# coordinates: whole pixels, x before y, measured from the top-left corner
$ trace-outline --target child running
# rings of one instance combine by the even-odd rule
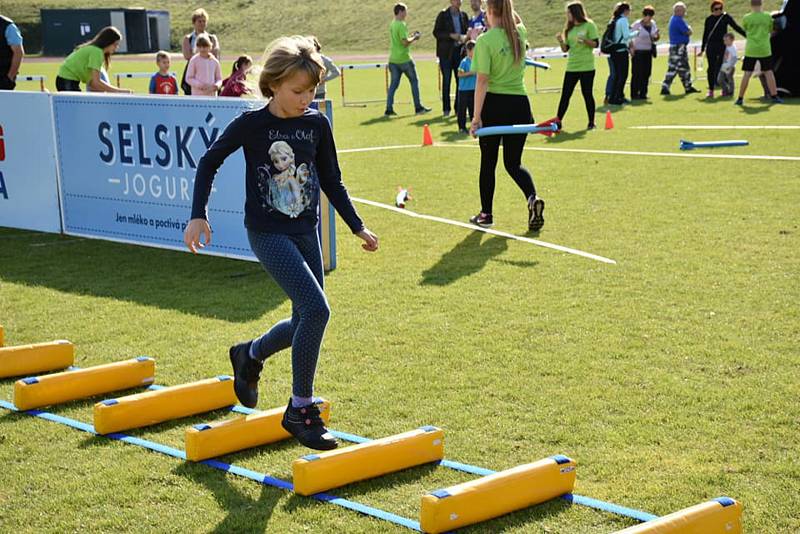
[[[533,119],[523,80],[526,66],[524,59],[528,33],[520,17],[514,10],[512,0],[487,0],[487,14],[491,29],[477,38],[471,70],[477,73],[475,94],[474,115],[470,131],[472,135],[482,127],[533,123]],[[481,212],[469,219],[472,223],[482,227],[491,227],[493,223],[492,207],[495,185],[495,172],[501,140],[503,145],[504,166],[525,196],[528,208],[528,226],[531,231],[539,231],[544,223],[543,213],[544,201],[538,197],[531,175],[521,164],[521,158],[527,135],[523,134],[481,137],[479,142],[481,153],[480,180]]]
[[[282,426],[305,446],[320,450],[336,449],[338,443],[325,427],[313,398],[313,383],[322,340],[330,312],[323,286],[323,266],[317,229],[320,189],[324,192],[352,232],[364,241],[362,247],[369,252],[378,250],[378,237],[364,226],[342,182],[330,123],[324,115],[309,108],[324,72],[323,61],[308,38],[281,37],[270,46],[258,85],[262,94],[270,99],[267,105],[259,109],[244,112],[231,122],[220,137],[207,151],[197,165],[191,218],[184,235],[185,244],[193,252],[210,243],[211,235],[207,206],[215,174],[228,156],[240,148],[244,149],[246,194],[244,222],[251,248],[265,270],[292,300],[292,317],[277,323],[259,338],[232,346],[229,353],[234,375],[234,389],[239,400],[245,407],[257,405],[259,376],[265,360],[282,349],[291,347],[293,383],[292,394],[282,420]],[[274,158],[276,144],[280,145],[280,158]]]

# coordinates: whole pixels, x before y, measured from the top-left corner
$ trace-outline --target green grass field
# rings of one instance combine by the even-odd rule
[[[578,461],[577,493],[663,515],[724,494],[742,501],[747,533],[788,533],[800,531],[800,464],[797,457],[800,321],[800,230],[797,217],[798,161],[680,157],[580,152],[606,150],[680,154],[677,140],[749,139],[750,146],[690,152],[694,155],[762,155],[799,157],[800,130],[637,130],[629,127],[660,125],[800,125],[798,101],[772,107],[758,101],[754,85],[744,108],[698,95],[661,97],[653,85],[651,101],[614,111],[615,129],[585,132],[586,115],[577,92],[565,121],[566,132],[552,139],[531,135],[524,158],[547,205],[545,226],[538,239],[613,258],[610,265],[516,241],[358,205],[362,217],[381,238],[381,251],[367,255],[339,224],[339,267],[325,280],[333,314],[324,343],[315,392],[333,401],[332,428],[375,438],[430,424],[445,428],[447,458],[499,470],[561,452]],[[0,228],[0,318],[9,345],[67,337],[77,345],[77,366],[89,366],[144,354],[157,358],[157,383],[172,385],[230,372],[226,349],[234,342],[256,335],[290,313],[290,303],[257,264]],[[235,477],[23,415],[1,411],[0,428],[0,530],[10,532],[120,531],[133,532],[404,532],[402,528]],[[412,211],[463,221],[478,210],[478,145],[456,134],[455,118],[413,116],[407,81],[398,92],[400,118],[385,120],[382,104],[342,108],[336,82],[331,83],[338,149],[420,144],[423,124],[430,123],[437,146],[340,154],[345,181],[353,196],[391,204],[398,185],[413,186]],[[472,478],[443,468],[422,467],[336,490],[335,494],[416,519],[422,493]],[[465,532],[608,533],[634,522],[557,500],[477,526]],[[223,460],[289,480],[292,460],[308,452],[292,442],[226,456]],[[524,201],[500,168],[495,203],[495,229],[526,236]],[[290,357],[280,353],[264,369],[259,408],[284,405],[290,390]],[[186,425],[229,417],[223,411],[130,433],[180,448]],[[383,75],[377,71],[348,74],[348,98],[383,98]],[[419,62],[424,102],[438,110],[434,64]],[[539,120],[555,115],[558,93],[532,94],[533,111]],[[90,422],[93,400],[50,408],[55,413]],[[542,87],[560,85],[563,64],[558,61],[539,80]],[[150,71],[149,63],[116,62],[112,71]],[[24,70],[53,76],[56,66],[28,63]],[[0,380],[0,398],[12,399],[13,379]],[[594,94],[601,99],[606,67],[600,62]],[[660,80],[665,66],[661,57],[653,79]],[[142,92],[144,79],[128,85]]]

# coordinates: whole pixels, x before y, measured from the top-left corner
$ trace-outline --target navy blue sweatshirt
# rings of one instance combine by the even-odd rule
[[[191,218],[207,219],[207,205],[215,175],[227,156],[240,148],[244,149],[246,190],[244,225],[249,229],[262,232],[292,234],[314,231],[317,227],[320,188],[354,234],[362,230],[364,226],[351,201],[341,178],[331,126],[326,116],[316,110],[308,109],[301,117],[285,119],[274,116],[265,106],[259,110],[246,111],[234,119],[198,162],[194,188]]]

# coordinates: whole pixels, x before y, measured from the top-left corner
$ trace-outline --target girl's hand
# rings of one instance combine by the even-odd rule
[[[470,128],[470,135],[477,138],[476,131],[482,127],[482,122],[479,117],[475,117],[472,121]]]
[[[189,250],[196,254],[198,248],[203,248],[211,243],[211,229],[207,220],[199,218],[195,218],[190,221],[185,230],[184,235],[184,241]],[[205,244],[201,243],[200,240],[201,234],[205,234]]]
[[[362,248],[367,251],[373,252],[378,250],[378,237],[368,229],[364,227],[364,229],[357,233],[356,235],[364,241]]]
[[[555,36],[557,40],[560,44],[563,44],[564,40],[562,35],[563,34],[559,33]]]

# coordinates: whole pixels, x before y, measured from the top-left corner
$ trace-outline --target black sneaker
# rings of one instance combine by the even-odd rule
[[[258,398],[258,383],[263,364],[249,356],[250,348],[252,341],[232,346],[229,351],[230,359],[233,368],[234,378],[234,390],[238,400],[244,407],[253,408],[256,406]]]
[[[660,93],[662,95],[667,96],[671,94],[668,87],[664,86],[662,86]]]
[[[469,222],[481,227],[486,228],[493,226],[493,215],[481,212],[480,213],[470,218]]]
[[[424,114],[430,112],[432,108],[428,108],[424,106],[421,107],[415,110],[415,113],[418,115]]]
[[[739,106],[743,106],[743,99],[744,98],[740,97],[735,101],[735,105]]]
[[[397,114],[395,111],[391,110],[387,110],[384,114],[385,117],[397,116]]]
[[[291,397],[282,419],[282,427],[291,434],[303,445],[309,448],[317,450],[331,450],[338,447],[338,442],[328,431],[325,427],[320,415],[319,408],[314,404],[298,408],[292,406]]]
[[[701,93],[700,92],[700,91],[692,86],[689,86],[689,87],[685,89],[685,94]]]
[[[773,96],[771,98],[772,103],[776,104],[780,104],[784,102],[782,98],[777,95]]]
[[[587,130],[594,130],[596,129],[596,125],[593,123],[589,123],[587,126]]]
[[[543,227],[544,223],[543,213],[545,205],[544,201],[540,198],[531,196],[528,201],[528,212],[529,210],[528,225],[530,231],[538,232]]]

